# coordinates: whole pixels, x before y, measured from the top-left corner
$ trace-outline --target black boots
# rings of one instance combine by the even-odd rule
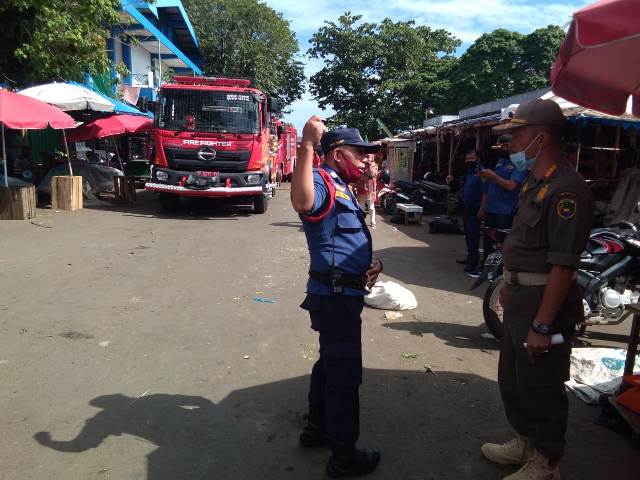
[[[327,444],[327,440],[324,428],[309,421],[303,430],[299,438],[300,446],[304,448],[310,448],[324,446]]]
[[[370,473],[376,468],[380,460],[381,456],[380,451],[373,449],[365,449],[361,450],[355,449],[350,453],[343,454],[339,453],[333,453],[327,464],[326,470],[329,477],[336,478],[363,475]]]

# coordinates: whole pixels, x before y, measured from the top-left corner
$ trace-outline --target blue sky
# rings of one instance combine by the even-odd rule
[[[267,4],[282,14],[290,23],[298,38],[301,52],[306,52],[310,45],[309,38],[327,20],[335,20],[343,13],[348,10],[355,14],[362,15],[364,21],[377,22],[387,17],[397,21],[415,20],[417,24],[429,25],[434,28],[443,28],[451,32],[463,42],[463,50],[482,34],[498,28],[506,28],[524,33],[529,33],[537,28],[552,24],[564,26],[570,21],[572,13],[593,0],[450,0],[347,0],[340,2],[324,0],[266,0]],[[317,113],[324,117],[332,115],[330,111],[322,111],[307,93],[303,99],[291,105],[293,110],[286,120],[293,123],[300,132],[304,123],[312,114]],[[309,60],[305,55],[303,60],[306,64],[305,73],[308,77],[322,68],[322,62]]]

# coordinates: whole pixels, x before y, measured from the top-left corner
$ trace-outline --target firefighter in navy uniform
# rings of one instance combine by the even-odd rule
[[[364,142],[357,129],[345,128],[325,132],[325,126],[316,115],[305,125],[292,181],[291,192],[292,205],[301,217],[310,253],[310,269],[306,297],[301,307],[309,312],[312,327],[320,336],[319,358],[312,370],[308,399],[309,405],[308,421],[300,437],[301,447],[313,447],[328,444],[333,452],[326,466],[329,476],[334,478],[367,474],[376,468],[380,459],[380,452],[373,449],[356,449],[359,433],[359,387],[362,382],[361,315],[364,304],[365,286],[373,286],[382,268],[381,261],[373,258],[371,237],[366,225],[364,215],[348,186],[360,178],[364,171],[369,154],[377,152],[380,145]],[[325,156],[322,165],[314,169],[312,165],[314,148],[320,142]]]
[[[481,450],[486,458],[500,464],[522,465],[521,469],[506,478],[510,480],[560,480],[559,463],[564,451],[568,414],[568,401],[563,383],[569,378],[571,342],[576,326],[584,317],[581,292],[576,282],[576,271],[590,232],[593,214],[593,202],[585,181],[563,157],[560,146],[562,131],[567,123],[558,105],[554,101],[537,99],[520,105],[510,122],[493,129],[511,133],[510,158],[516,169],[530,172],[522,186],[518,205],[511,231],[503,245],[505,286],[503,298],[504,324],[499,364],[498,378],[506,415],[517,436],[505,444],[484,444]],[[565,343],[551,346],[551,336],[556,333],[562,334]]]

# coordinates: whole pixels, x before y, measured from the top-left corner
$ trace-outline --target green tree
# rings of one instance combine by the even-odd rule
[[[310,78],[310,90],[322,109],[330,105],[337,113],[329,119],[331,125],[346,124],[359,127],[363,133],[373,136],[380,136],[376,119],[382,120],[390,129],[395,130],[419,125],[424,117],[425,107],[433,107],[439,110],[445,108],[449,81],[446,75],[454,60],[452,56],[460,42],[448,32],[424,26],[416,26],[414,22],[397,22],[387,19],[378,24],[361,22],[361,17],[347,12],[335,22],[327,22],[313,35],[308,53],[311,57],[324,60],[326,66]]]
[[[2,21],[0,32],[0,83],[6,83],[12,86],[21,86],[36,82],[73,79],[81,80],[84,73],[94,74],[108,71],[111,66],[106,51],[106,41],[109,36],[111,26],[118,22],[119,0],[3,0],[0,4],[0,17]]]
[[[566,35],[564,30],[558,26],[550,25],[546,27],[538,29],[525,37],[521,45],[523,53],[521,61],[522,72],[525,74],[520,81],[521,89],[525,91],[543,87],[548,85],[552,66],[556,58],[561,45]]]
[[[548,86],[550,70],[565,35],[563,30],[555,25],[536,30],[528,35],[501,29],[480,36],[460,58],[456,65],[449,72],[451,87],[451,103],[452,111],[462,108]]]
[[[204,71],[209,75],[249,78],[253,79],[257,87],[269,95],[277,97],[285,107],[294,101],[302,97],[305,87],[303,65],[298,58],[299,47],[295,34],[291,31],[289,23],[282,15],[258,0],[188,0],[184,2],[200,41],[204,64]]]

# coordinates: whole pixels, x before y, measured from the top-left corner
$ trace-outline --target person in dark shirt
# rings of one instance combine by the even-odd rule
[[[470,275],[475,275],[478,269],[479,258],[480,226],[483,214],[481,210],[482,197],[483,193],[482,186],[482,181],[480,174],[482,168],[479,164],[476,150],[472,149],[467,151],[465,161],[467,171],[464,184],[463,193],[464,212],[463,217],[464,229],[467,252],[467,257],[463,260],[458,260],[458,263],[465,264],[465,272]]]

